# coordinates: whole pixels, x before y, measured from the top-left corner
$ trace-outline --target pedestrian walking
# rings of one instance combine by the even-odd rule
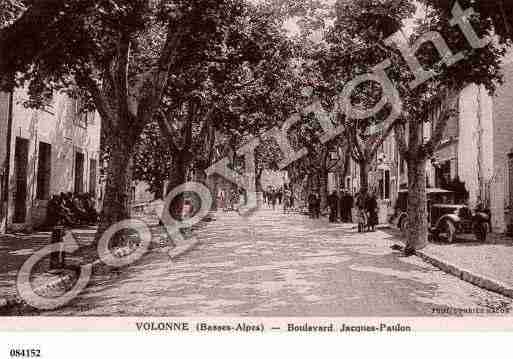
[[[339,203],[339,197],[336,191],[335,190],[327,197],[328,206],[330,210],[329,217],[329,223],[333,223],[337,222],[337,218]]]

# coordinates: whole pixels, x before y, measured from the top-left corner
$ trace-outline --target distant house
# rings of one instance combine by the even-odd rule
[[[81,193],[86,192],[93,193],[98,199],[99,189],[100,120],[97,114],[83,111],[82,101],[60,93],[55,95],[52,103],[42,110],[27,109],[23,104],[27,97],[26,90],[18,89],[11,94],[0,93],[0,134],[2,138],[0,152],[0,164],[4,178],[3,185],[6,195],[2,200],[4,210],[0,229],[13,231],[32,230],[45,222],[48,201],[52,195],[67,192]],[[7,133],[10,126],[10,139]]]

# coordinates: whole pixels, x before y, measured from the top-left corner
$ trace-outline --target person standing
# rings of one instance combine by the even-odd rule
[[[277,198],[277,194],[275,190],[273,188],[270,193],[270,198],[273,211],[274,210],[275,210]]]
[[[336,191],[334,190],[331,195],[329,195],[327,199],[329,210],[330,208],[329,221],[331,223],[335,223],[337,220],[338,209],[339,203],[339,197]]]
[[[367,195],[366,191],[362,188],[358,194],[356,200],[357,213],[358,231],[359,233],[364,232],[366,227],[367,221],[366,205],[367,203]]]
[[[291,193],[287,186],[286,188],[285,186],[283,202],[284,203],[283,210],[285,214],[291,207]]]
[[[346,209],[347,204],[346,202],[347,200],[346,195],[347,197],[347,193],[345,189],[342,189],[341,192],[340,196],[339,213],[339,217],[342,223],[346,223],[347,221],[346,215],[347,207]]]
[[[310,218],[315,218],[315,208],[316,198],[314,193],[310,193],[308,197],[308,211],[309,209]]]
[[[234,188],[231,192],[230,204],[229,209],[230,211],[234,211],[236,208],[236,204],[238,201],[238,195],[236,190]]]
[[[321,203],[321,199],[318,193],[316,193],[315,196],[314,213],[314,218],[319,219],[320,217]]]
[[[346,190],[345,189],[341,200],[342,204],[341,205],[341,217],[343,222],[346,223],[352,223],[352,210],[354,203],[353,204],[354,201],[352,196],[350,192]]]
[[[374,192],[373,192],[368,196],[366,204],[366,210],[368,214],[368,227],[370,231],[374,232],[376,229],[376,224],[377,226],[379,220],[378,217],[378,206],[376,196]]]
[[[223,211],[226,210],[226,198],[224,190],[220,189],[218,195],[218,208],[221,208]]]

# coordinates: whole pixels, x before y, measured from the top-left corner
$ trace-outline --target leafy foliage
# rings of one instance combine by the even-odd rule
[[[168,178],[171,168],[172,157],[167,146],[163,141],[158,126],[152,122],[146,126],[139,140],[136,153],[134,157],[134,171],[133,175],[135,180],[142,181],[149,185],[149,192],[158,196],[162,196],[165,182]]]

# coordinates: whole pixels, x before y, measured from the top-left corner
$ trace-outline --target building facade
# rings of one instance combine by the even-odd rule
[[[460,94],[457,111],[458,115],[449,121],[443,134],[441,143],[431,160],[427,164],[427,186],[445,188],[452,183],[463,183],[468,194],[468,204],[472,207],[481,202],[491,210],[492,218],[492,230],[498,233],[513,232],[513,63],[503,64],[504,82],[491,97],[482,86],[468,85]],[[369,177],[369,187],[377,192],[380,199],[380,221],[384,222],[387,215],[392,213],[398,191],[402,188],[407,188],[408,182],[406,164],[401,158],[392,133],[380,148],[371,166]],[[348,180],[354,192],[359,189],[359,174],[357,165],[353,160]],[[424,125],[424,135],[425,141],[429,140],[434,123]]]
[[[56,94],[52,102],[42,110],[27,109],[23,104],[27,97],[25,89],[18,89],[12,94],[0,94],[0,121],[2,128],[10,126],[10,133],[5,135],[6,141],[4,161],[2,168],[8,179],[3,183],[7,188],[7,195],[4,199],[5,214],[3,220],[4,231],[30,231],[45,223],[48,201],[51,196],[63,192],[83,193],[90,192],[98,199],[99,190],[100,118],[94,113],[82,112],[82,101],[71,98],[65,94]],[[9,96],[13,97],[9,107]],[[11,115],[11,121],[6,121]],[[0,149],[0,156],[4,153]]]
[[[10,124],[12,117],[11,118],[12,97],[10,93],[4,93],[0,92],[0,233],[5,233],[7,222],[7,207],[8,189],[9,157],[10,159],[9,150],[9,139],[10,133],[9,129],[11,128]]]
[[[461,92],[458,107],[458,116],[448,123],[441,145],[428,165],[428,184],[438,187],[443,187],[452,181],[463,182],[468,193],[468,203],[472,208],[481,202],[490,209],[492,216],[492,231],[500,233],[508,232],[512,224],[511,209],[513,202],[511,193],[513,188],[511,163],[508,156],[513,150],[513,105],[513,64],[507,63],[503,65],[504,83],[497,90],[493,97],[481,86],[469,85]]]

